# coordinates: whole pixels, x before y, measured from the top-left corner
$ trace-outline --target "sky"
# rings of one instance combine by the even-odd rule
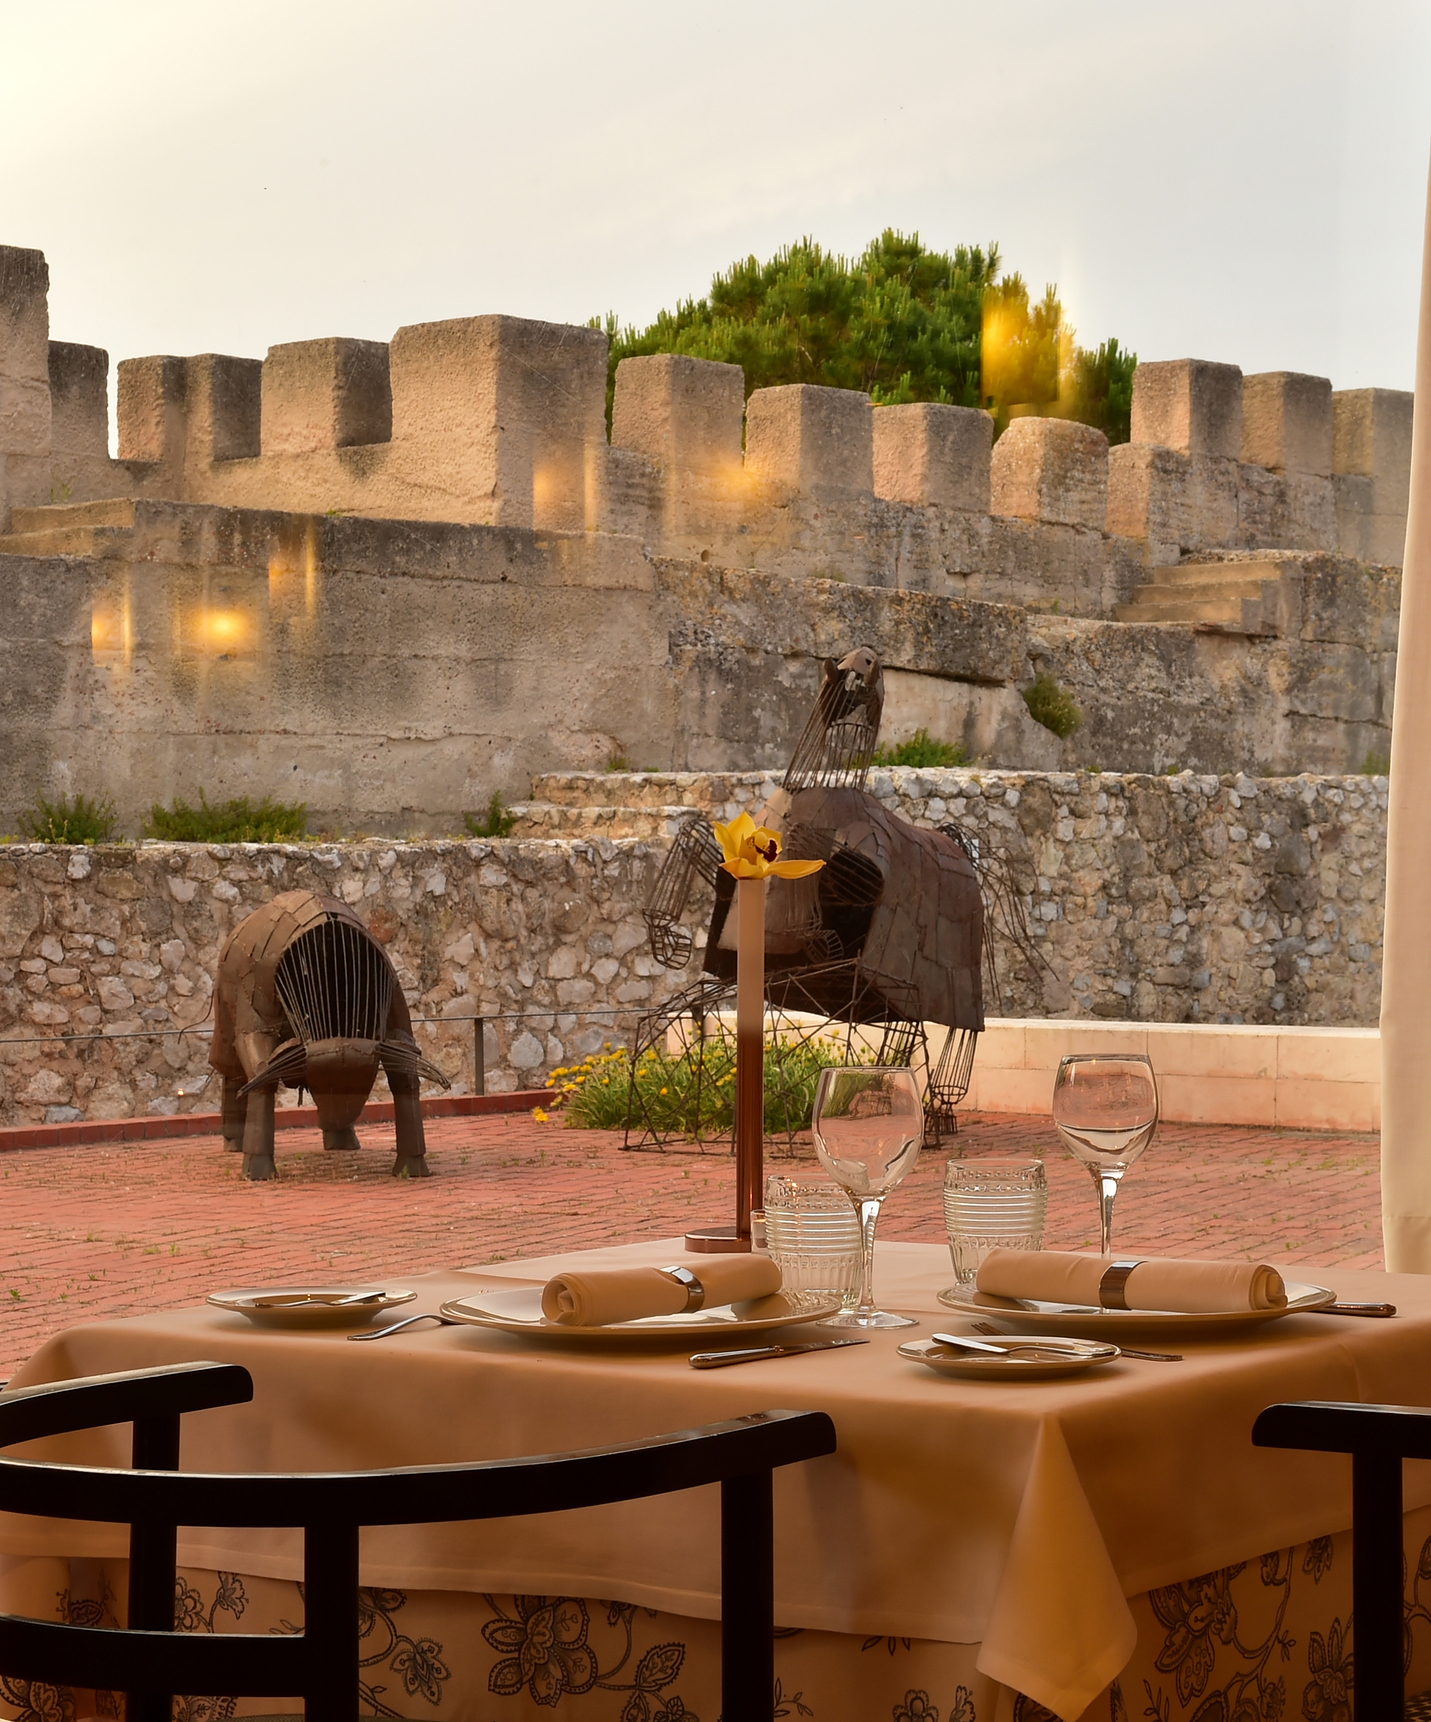
[[[1084,345],[1114,335],[1145,359],[1193,357],[1330,376],[1335,387],[1411,387],[1431,122],[1431,6],[1424,0],[928,0],[723,0],[718,8],[669,0],[240,0],[0,0],[0,242],[45,250],[51,271],[51,338],[105,346],[112,357],[214,351],[261,357],[271,344],[335,334],[386,340],[399,325],[491,311],[575,323],[613,310],[627,324],[705,290],[714,271],[806,235],[848,254],[891,225],[941,248],[993,241],[1036,292],[1054,282]]]

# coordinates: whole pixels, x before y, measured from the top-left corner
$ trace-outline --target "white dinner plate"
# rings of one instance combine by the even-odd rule
[[[207,1303],[246,1316],[254,1325],[283,1329],[318,1330],[356,1327],[367,1323],[376,1313],[410,1302],[417,1296],[415,1290],[362,1286],[296,1286],[227,1290],[210,1294]]]
[[[551,1340],[612,1344],[705,1342],[726,1337],[742,1339],[778,1328],[819,1321],[839,1312],[840,1300],[794,1290],[783,1290],[762,1298],[685,1313],[652,1316],[622,1323],[586,1327],[550,1322],[541,1311],[542,1287],[535,1286],[477,1293],[443,1304],[441,1314],[454,1320],[479,1327]]]
[[[925,1365],[941,1375],[962,1379],[1001,1380],[1005,1381],[1047,1379],[1077,1374],[1115,1361],[1121,1353],[1116,1345],[1065,1336],[1021,1336],[1016,1343],[1029,1349],[1003,1356],[976,1353],[930,1340],[911,1341],[897,1347],[900,1356]]]
[[[1016,1331],[1095,1337],[1115,1343],[1167,1331],[1189,1334],[1250,1327],[1302,1312],[1319,1309],[1336,1301],[1337,1294],[1326,1287],[1286,1280],[1287,1305],[1278,1308],[1204,1313],[1106,1309],[1030,1299],[1012,1300],[977,1292],[969,1295],[956,1285],[938,1293],[939,1302],[965,1316],[995,1317],[1003,1327]]]

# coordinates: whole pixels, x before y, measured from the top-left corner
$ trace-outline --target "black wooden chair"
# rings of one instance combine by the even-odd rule
[[[1403,1715],[1426,1716],[1426,1694],[1407,1702],[1404,1690],[1402,1459],[1431,1459],[1431,1408],[1332,1402],[1297,1402],[1272,1405],[1258,1416],[1251,1439],[1260,1446],[1349,1454],[1352,1460],[1353,1510],[1353,1600],[1356,1722],[1402,1722]]]
[[[127,1722],[170,1722],[171,1694],[266,1696],[302,1694],[307,1722],[356,1722],[359,1712],[359,1533],[363,1525],[442,1522],[526,1515],[647,1497],[714,1483],[721,1484],[722,1684],[725,1722],[768,1722],[774,1688],[772,1468],[832,1453],[834,1425],[824,1412],[769,1411],[620,1446],[510,1460],[349,1473],[183,1474],[178,1471],[181,1414],[252,1399],[252,1378],[241,1367],[201,1362],[0,1393],[0,1446],[114,1423],[133,1422],[133,1470],[92,1468],[0,1456],[0,1511],[130,1525],[130,1570],[128,1628],[105,1629],[0,1615],[0,1673],[61,1685],[127,1692]],[[305,1624],[302,1635],[188,1634],[174,1632],[176,1542],[178,1525],[304,1528]]]

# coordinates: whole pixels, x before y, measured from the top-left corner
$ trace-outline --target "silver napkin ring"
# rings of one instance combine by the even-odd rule
[[[705,1300],[705,1288],[695,1274],[683,1266],[675,1265],[665,1267],[659,1270],[663,1274],[676,1280],[686,1291],[686,1302],[682,1311],[676,1313],[692,1313],[701,1309]]]
[[[1128,1310],[1125,1292],[1126,1283],[1132,1271],[1141,1264],[1143,1258],[1118,1259],[1110,1264],[1101,1277],[1099,1289],[1099,1304],[1103,1309]]]

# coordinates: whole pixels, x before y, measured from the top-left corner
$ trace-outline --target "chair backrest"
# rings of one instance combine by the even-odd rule
[[[1402,1459],[1431,1457],[1431,1408],[1336,1402],[1290,1402],[1270,1406],[1256,1418],[1252,1438],[1255,1445],[1351,1455],[1352,1464],[1353,1516],[1353,1617],[1355,1622],[1356,1722],[1402,1722],[1404,1703]]]
[[[61,1684],[135,1693],[143,1722],[168,1714],[168,1692],[271,1696],[302,1693],[309,1722],[352,1722],[358,1713],[358,1559],[360,1526],[517,1516],[636,1499],[714,1483],[722,1484],[723,1713],[728,1722],[766,1722],[773,1689],[773,1469],[835,1451],[834,1425],[823,1412],[770,1411],[613,1447],[470,1464],[341,1473],[211,1475],[178,1473],[178,1412],[252,1398],[248,1372],[223,1365],[199,1364],[0,1394],[0,1444],[106,1423],[135,1420],[135,1457],[161,1445],[150,1425],[172,1417],[173,1437],[153,1464],[126,1471],[0,1457],[0,1511],[126,1524],[143,1561],[139,1610],[132,1608],[127,1632],[0,1616],[0,1670]],[[305,1630],[299,1635],[173,1635],[174,1547],[178,1525],[304,1528]],[[162,1609],[159,1580],[168,1576]]]

